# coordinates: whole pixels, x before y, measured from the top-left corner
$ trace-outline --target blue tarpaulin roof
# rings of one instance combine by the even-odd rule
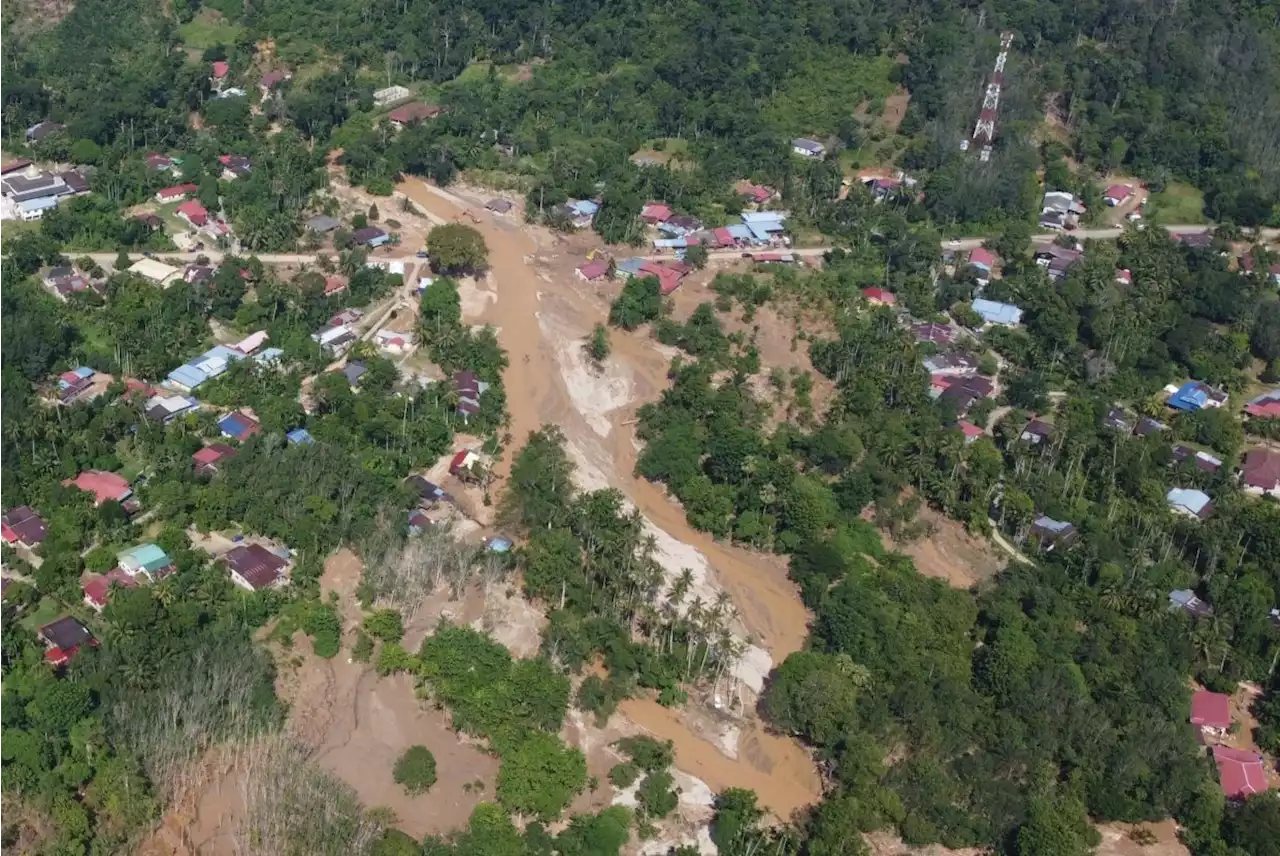
[[[289,442],[296,445],[311,444],[315,442],[314,439],[304,427],[288,432],[286,436]]]
[[[568,207],[576,214],[582,216],[594,216],[599,210],[599,205],[595,202],[591,200],[576,200],[568,202]]]
[[[1208,393],[1202,384],[1196,381],[1190,381],[1181,387],[1168,398],[1167,405],[1177,410],[1194,411],[1202,408],[1208,403]]]

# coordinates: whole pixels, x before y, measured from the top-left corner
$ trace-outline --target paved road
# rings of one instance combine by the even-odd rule
[[[332,255],[332,252],[287,254],[279,253],[260,254],[256,257],[265,264],[297,265],[314,262],[319,255]],[[157,259],[191,263],[203,256],[214,262],[221,262],[224,253],[207,251],[187,253],[154,253]],[[1066,233],[1080,239],[1106,240],[1118,238],[1125,231],[1117,226],[1112,228],[1086,229]],[[966,237],[941,241],[941,247],[954,250],[972,250],[982,245],[988,237]],[[1164,226],[1166,230],[1175,233],[1196,234],[1210,231],[1214,226],[1188,224]],[[829,250],[828,246],[790,249],[791,254],[800,257],[820,256]],[[118,255],[114,253],[87,254],[102,267],[111,268]],[[373,257],[379,261],[416,262],[416,255],[410,254],[395,256],[379,254]],[[742,250],[714,250],[708,256],[719,259],[742,257]],[[1032,236],[1032,244],[1049,244],[1062,233],[1046,233]],[[1275,240],[1280,237],[1280,229],[1261,229],[1258,234],[1264,240]],[[644,256],[650,259],[673,258],[672,253]],[[142,253],[131,253],[130,258],[135,261],[144,257]]]

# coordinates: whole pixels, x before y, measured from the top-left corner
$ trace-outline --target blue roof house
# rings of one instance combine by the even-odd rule
[[[316,442],[305,428],[299,428],[288,432],[286,436],[289,443],[293,445],[308,445]]]
[[[624,278],[639,275],[643,266],[647,263],[645,259],[638,257],[632,257],[620,261],[615,264],[615,272]]]
[[[1170,395],[1166,402],[1168,406],[1174,409],[1187,412],[1195,412],[1207,406],[1218,407],[1227,401],[1227,394],[1198,381],[1189,381],[1181,386]]]
[[[1206,493],[1197,489],[1171,488],[1166,495],[1167,502],[1173,512],[1199,519],[1206,519],[1212,511],[1212,500]]]
[[[779,232],[784,231],[785,227],[783,222],[786,216],[785,212],[769,211],[758,211],[754,212],[744,212],[741,216],[742,222],[750,227],[758,226],[770,232]]]
[[[1009,326],[1016,326],[1021,322],[1022,310],[1014,305],[978,298],[973,301],[971,305],[974,312],[978,314],[986,323]]]
[[[736,241],[745,241],[753,239],[753,231],[744,223],[739,224],[732,224],[726,227],[731,237]]]

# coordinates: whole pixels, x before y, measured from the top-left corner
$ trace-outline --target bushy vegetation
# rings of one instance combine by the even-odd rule
[[[436,764],[434,756],[425,746],[415,745],[410,747],[398,758],[393,770],[393,779],[411,794],[419,794],[428,791],[436,781]]]

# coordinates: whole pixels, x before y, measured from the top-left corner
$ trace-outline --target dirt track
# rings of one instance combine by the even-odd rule
[[[512,457],[529,433],[547,423],[561,426],[577,458],[591,466],[594,480],[620,489],[654,526],[675,541],[701,552],[719,583],[732,597],[748,634],[767,650],[775,663],[803,646],[808,617],[779,560],[719,543],[687,526],[682,509],[661,488],[633,476],[636,453],[632,424],[636,408],[665,388],[668,357],[640,334],[612,333],[612,360],[629,382],[630,398],[608,413],[606,426],[583,416],[565,382],[567,352],[607,315],[608,298],[617,287],[582,284],[573,277],[573,266],[582,260],[569,252],[550,232],[482,214],[477,225],[489,245],[491,270],[486,287],[496,289],[496,299],[487,303],[481,317],[464,320],[493,324],[511,361],[505,379],[511,422],[511,447],[497,469],[500,476],[508,475]],[[701,777],[715,789],[752,781],[764,804],[782,818],[820,796],[819,780],[811,760],[797,742],[763,735],[754,744],[759,749],[732,759],[681,723],[681,716],[656,705],[632,704],[626,711],[635,724],[675,742],[678,766]],[[468,208],[479,209],[480,199],[464,199],[411,178],[396,188],[434,216],[450,221]]]

